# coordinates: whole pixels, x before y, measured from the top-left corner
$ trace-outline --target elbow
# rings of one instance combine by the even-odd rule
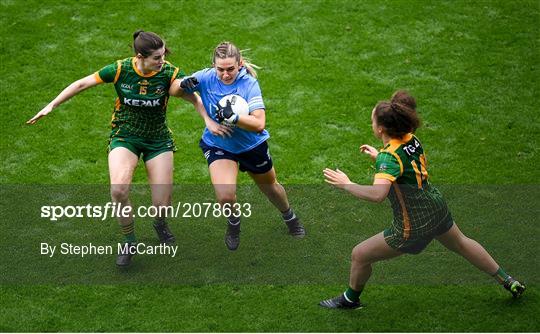
[[[376,203],[380,203],[384,202],[384,201],[386,198],[386,196],[377,196],[372,200]]]
[[[390,188],[390,184],[385,183],[387,182],[381,183],[378,181],[376,181],[371,188],[371,199],[373,202],[380,203],[384,201],[387,197],[389,193]]]
[[[88,87],[82,79],[77,81],[76,80],[73,84],[74,88],[75,88],[76,92],[79,92],[87,88],[89,88]]]
[[[378,193],[376,194],[375,194],[373,198],[372,197],[373,202],[378,203],[384,202],[387,196],[387,193]]]
[[[260,121],[255,124],[254,123],[253,130],[255,132],[259,132],[257,133],[264,131],[265,127],[265,123],[264,121]]]

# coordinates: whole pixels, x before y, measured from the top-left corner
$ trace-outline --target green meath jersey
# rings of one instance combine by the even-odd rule
[[[376,173],[375,178],[391,180],[392,184],[388,197],[391,203],[394,215],[394,219],[392,228],[405,239],[420,237],[431,234],[441,223],[451,218],[448,208],[440,192],[428,182],[427,164],[423,148],[417,137],[411,134],[407,134],[401,140],[393,139],[378,153],[376,160]]]
[[[99,82],[113,83],[118,96],[116,100],[111,122],[112,131],[110,137],[123,136],[136,136],[151,139],[167,139],[172,137],[166,121],[166,110],[169,96],[168,92],[171,84],[177,78],[182,78],[185,74],[167,61],[159,72],[152,72],[145,75],[138,70],[135,64],[135,57],[130,57],[116,62],[105,67],[95,73],[95,78]]]

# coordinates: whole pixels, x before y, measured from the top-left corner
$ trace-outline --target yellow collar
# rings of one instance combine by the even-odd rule
[[[413,135],[412,133],[408,133],[401,138],[392,138],[389,142],[388,144],[392,146],[395,145],[400,145],[408,142],[412,139]]]
[[[159,72],[153,71],[147,74],[144,74],[141,72],[139,70],[136,63],[136,57],[133,57],[132,60],[132,66],[134,70],[139,76],[144,77],[151,77],[158,73]]]

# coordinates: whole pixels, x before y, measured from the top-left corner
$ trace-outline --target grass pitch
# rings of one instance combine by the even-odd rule
[[[139,2],[11,1],[0,1],[2,98],[0,155],[1,221],[0,331],[280,331],[303,332],[408,331],[539,332],[538,255],[538,143],[540,128],[538,108],[540,67],[540,4],[536,1],[367,1]],[[267,108],[267,127],[271,134],[270,146],[280,181],[289,189],[291,202],[305,222],[309,236],[300,242],[287,238],[276,213],[254,188],[242,188],[238,198],[256,204],[256,215],[246,220],[239,251],[229,254],[223,244],[223,222],[216,218],[173,221],[182,254],[178,259],[139,257],[133,271],[119,272],[113,266],[114,257],[44,259],[37,254],[40,241],[113,243],[120,239],[113,219],[102,222],[68,219],[53,223],[39,217],[39,206],[49,203],[82,204],[90,198],[103,205],[108,182],[106,148],[114,96],[112,86],[101,86],[80,94],[31,128],[23,124],[71,82],[130,54],[131,34],[141,28],[161,34],[174,53],[168,59],[189,73],[210,65],[211,50],[222,40],[233,40],[260,67],[259,79]],[[358,312],[332,312],[318,308],[318,300],[339,294],[347,285],[350,248],[388,225],[390,208],[359,202],[322,184],[323,167],[340,167],[356,182],[369,183],[374,173],[370,161],[358,153],[359,144],[380,145],[370,132],[371,107],[400,87],[408,89],[417,99],[424,126],[417,132],[427,151],[432,182],[441,186],[460,228],[484,244],[507,270],[528,283],[528,290],[521,300],[514,301],[492,281],[435,243],[417,257],[408,256],[375,266],[373,280],[362,296],[368,307]],[[175,201],[213,199],[206,164],[197,145],[203,124],[192,107],[182,101],[170,100],[168,120],[180,149],[175,156]],[[149,221],[138,221],[139,238],[154,243]],[[140,165],[133,183],[146,184],[144,168]],[[137,194],[140,206],[149,200],[144,190]],[[243,174],[239,183],[247,185],[252,182]]]

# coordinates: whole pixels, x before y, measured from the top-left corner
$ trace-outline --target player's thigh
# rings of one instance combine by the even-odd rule
[[[236,161],[227,159],[220,159],[212,162],[209,166],[210,177],[215,190],[216,196],[220,202],[222,201],[229,202],[234,201],[236,196],[236,187],[238,172],[238,165]]]
[[[163,184],[167,185],[172,184],[173,176],[173,172],[174,160],[172,151],[167,151],[160,154],[145,162],[149,184],[156,185]]]
[[[455,222],[450,229],[446,232],[436,237],[436,239],[448,249],[455,252],[459,252],[461,243],[466,237],[461,231]]]
[[[212,162],[209,166],[209,171],[211,179],[212,184],[217,185],[221,184],[225,185],[236,184],[237,180],[238,172],[238,165],[236,161],[227,159],[220,159]]]
[[[150,185],[152,193],[152,201],[154,205],[169,205],[172,199],[173,165],[173,151],[167,151],[160,154],[145,162],[146,169],[147,171],[148,181]]]
[[[277,183],[277,179],[276,174],[274,167],[272,167],[268,172],[261,174],[257,174],[252,172],[248,172],[248,173],[253,180],[259,185],[271,185]]]
[[[111,184],[122,184],[129,185],[132,180],[133,174],[138,162],[138,156],[134,153],[128,149],[124,147],[116,147],[109,152],[108,159],[109,170],[110,180]]]
[[[353,261],[365,263],[372,263],[392,258],[403,254],[389,246],[386,242],[384,238],[384,234],[385,233],[381,232],[363,241],[353,248],[352,255]]]

